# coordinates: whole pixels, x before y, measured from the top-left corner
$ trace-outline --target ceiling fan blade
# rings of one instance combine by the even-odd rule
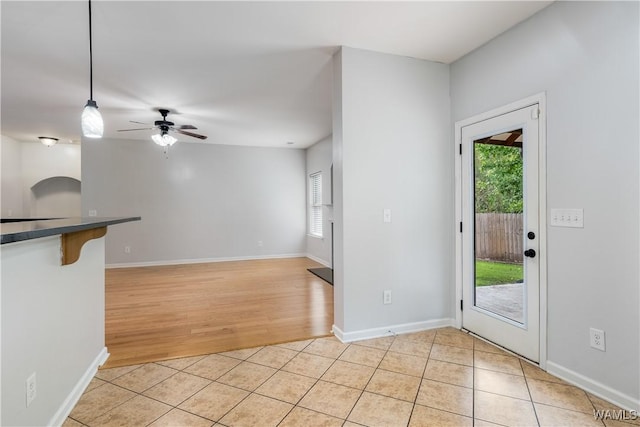
[[[125,129],[117,130],[118,132],[129,131],[134,131],[147,130],[151,130],[155,128],[153,127],[149,127],[151,128],[143,128],[129,129]]]
[[[207,136],[202,135],[190,132],[185,131],[180,129],[176,129],[175,131],[182,134],[196,138],[202,139],[203,140],[207,139]]]
[[[183,130],[187,129],[191,130],[195,130],[198,128],[192,125],[182,125],[178,127],[178,129]]]
[[[150,125],[147,123],[145,123],[137,121],[130,120],[129,122],[139,124],[146,125]]]

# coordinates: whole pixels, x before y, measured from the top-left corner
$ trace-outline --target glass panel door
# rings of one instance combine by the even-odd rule
[[[534,361],[539,359],[540,294],[539,266],[539,228],[538,157],[539,125],[536,114],[539,106],[533,105],[475,122],[461,127],[461,201],[462,235],[461,239],[462,327]]]

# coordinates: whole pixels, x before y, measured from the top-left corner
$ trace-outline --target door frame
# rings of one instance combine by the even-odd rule
[[[539,366],[546,371],[547,353],[547,245],[546,160],[546,94],[542,92],[511,103],[473,116],[455,123],[454,151],[455,155],[455,225],[456,229],[455,248],[455,325],[459,330],[462,326],[462,311],[460,303],[463,294],[462,271],[463,241],[459,226],[462,221],[462,157],[459,150],[462,139],[462,127],[466,126],[537,104],[539,105],[539,143],[538,176],[539,198],[538,202],[539,234],[539,252],[538,256],[539,268],[539,308],[540,312],[539,321]]]

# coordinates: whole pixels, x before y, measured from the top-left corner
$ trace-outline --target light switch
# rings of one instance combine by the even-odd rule
[[[550,225],[552,226],[561,227],[584,228],[583,213],[583,209],[563,209],[551,208],[551,218]]]
[[[384,209],[383,212],[383,222],[387,223],[391,223],[391,210],[389,209]]]

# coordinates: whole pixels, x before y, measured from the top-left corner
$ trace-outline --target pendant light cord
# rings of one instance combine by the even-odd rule
[[[89,40],[90,44],[89,48],[90,54],[90,99],[93,100],[93,86],[92,82],[93,78],[92,59],[92,17],[91,4],[91,0],[88,0],[89,12]]]
[[[88,0],[89,24],[89,43],[90,65],[90,97],[85,106],[82,113],[81,120],[82,133],[84,137],[91,138],[102,138],[104,131],[104,123],[96,103],[93,99],[93,60],[92,37],[92,9],[91,0]]]

